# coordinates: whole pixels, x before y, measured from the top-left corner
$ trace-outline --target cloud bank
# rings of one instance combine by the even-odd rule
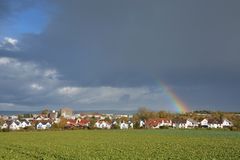
[[[53,1],[34,3],[9,3],[5,2],[0,4],[0,25],[0,33],[4,33],[5,37],[17,37],[16,41],[9,39],[3,39],[0,44],[1,83],[2,87],[0,96],[2,103],[18,103],[19,105],[34,106],[50,105],[52,106],[69,105],[75,108],[96,108],[100,109],[109,108],[115,109],[122,108],[134,109],[144,105],[156,110],[174,108],[164,97],[158,82],[160,80],[171,86],[179,97],[189,105],[191,109],[230,110],[234,111],[239,110],[240,101],[238,97],[240,88],[239,55],[240,23],[239,19],[240,11],[238,7],[240,2],[236,1],[225,2],[224,0],[210,1],[148,1],[134,0],[130,2],[125,0],[116,2],[107,0],[99,1],[72,1],[72,3],[63,0]],[[37,23],[33,21],[23,22],[13,21],[8,25],[7,19],[25,18],[29,16],[45,20]],[[33,28],[37,24],[38,32]],[[10,26],[22,26],[14,29]]]
[[[6,57],[0,57],[0,84],[1,92],[0,90],[1,98],[1,109],[10,109],[8,110],[16,109],[20,110],[28,108],[28,110],[36,110],[42,107],[47,106],[51,108],[64,106],[65,105],[71,106],[76,109],[83,110],[100,109],[109,109],[132,110],[142,106],[151,104],[152,107],[160,107],[158,108],[174,111],[174,108],[171,108],[171,104],[164,95],[161,90],[161,88],[153,90],[147,87],[122,87],[100,86],[89,87],[83,86],[70,86],[71,82],[60,79],[61,75],[55,69],[44,67],[40,64],[33,62],[25,61],[14,58]]]

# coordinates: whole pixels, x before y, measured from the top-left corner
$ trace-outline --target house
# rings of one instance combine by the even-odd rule
[[[178,128],[187,128],[185,127],[186,123],[179,123]]]
[[[43,115],[38,115],[38,116],[34,118],[34,120],[41,121],[48,121],[49,119],[47,116]]]
[[[40,122],[36,125],[36,129],[43,130],[51,128],[52,125],[48,122],[44,122],[46,123],[42,122],[44,123]]]
[[[5,122],[1,127],[1,129],[8,129],[8,124]]]
[[[106,118],[109,118],[111,121],[113,118],[113,114],[106,114],[102,115]]]
[[[46,124],[45,122],[46,129],[52,128],[51,127],[52,125],[48,122]]]
[[[121,114],[117,115],[115,115],[115,119],[128,118],[133,118],[133,115]]]
[[[21,123],[21,128],[25,128],[31,126],[31,123],[28,121],[24,121],[22,122]]]
[[[97,119],[101,119],[102,120],[106,118],[104,117],[100,114],[98,113],[96,113],[92,115],[91,116]]]
[[[14,120],[18,119],[18,116],[16,115],[12,115],[8,117],[10,118],[8,119]]]
[[[168,119],[164,118],[156,118],[154,119],[150,119],[146,121],[146,127],[149,128],[153,128],[154,129],[159,128],[165,126],[169,126],[167,127],[172,126],[172,121]]]
[[[211,128],[221,128],[221,122],[215,119],[209,119],[208,122],[208,127]]]
[[[21,127],[21,123],[17,121],[12,121],[9,126],[9,129],[12,130],[19,130]]]
[[[109,122],[101,120],[100,120],[96,122],[95,125],[96,128],[107,129],[111,129],[112,124]]]
[[[36,129],[43,129],[43,125],[40,121],[36,126]]]
[[[124,121],[120,123],[120,129],[128,129],[129,127],[128,123],[125,123]]]
[[[81,118],[81,114],[74,114],[73,116],[76,118]]]
[[[65,125],[66,128],[70,128],[78,126],[76,120],[72,119],[68,119]]]
[[[100,128],[112,129],[111,128],[111,124],[105,121],[102,121],[101,125],[100,123]]]
[[[221,126],[221,128],[233,127],[231,126],[233,126],[232,122],[226,119],[223,119]]]
[[[139,125],[140,128],[144,128],[145,126],[145,122],[142,120],[140,120]]]
[[[49,113],[48,117],[51,119],[56,119],[58,116],[58,111],[57,113],[54,109],[51,113]]]
[[[96,128],[100,128],[100,122],[98,120],[95,124],[95,126]]]
[[[187,120],[185,126],[185,128],[193,128],[198,127],[198,122],[190,118],[188,119]]]
[[[29,122],[34,120],[33,116],[32,118],[24,118],[22,119]]]
[[[79,116],[76,116],[82,119],[86,118],[87,116],[88,118],[88,115],[84,113],[80,113]]]
[[[79,127],[89,127],[90,123],[90,121],[85,119],[78,119],[77,118],[76,123]]]
[[[176,119],[178,120],[173,120],[172,123],[172,127],[175,128],[185,128],[186,122],[186,120],[182,119]]]
[[[12,121],[8,121],[2,125],[1,129],[7,129],[9,127],[10,130],[20,130],[21,128],[25,128],[32,125],[31,124],[29,121],[24,121],[22,122],[18,120],[14,120]]]
[[[133,128],[134,124],[133,126],[133,122],[129,122],[129,127],[132,128]]]
[[[208,120],[207,119],[203,119],[200,123],[201,127],[204,128],[208,128],[209,127]]]

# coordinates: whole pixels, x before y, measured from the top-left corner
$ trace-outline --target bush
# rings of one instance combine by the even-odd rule
[[[120,126],[118,125],[112,125],[112,128],[110,129],[120,129]]]
[[[34,130],[36,129],[32,126],[28,126],[24,128],[23,129],[23,130],[28,131]]]
[[[161,126],[158,128],[163,129],[169,129],[169,126]]]
[[[229,129],[232,131],[239,131],[240,129],[237,127],[230,127]]]
[[[2,128],[2,132],[9,132],[9,129],[4,128],[3,130]]]

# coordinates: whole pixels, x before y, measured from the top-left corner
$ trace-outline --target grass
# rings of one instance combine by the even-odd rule
[[[238,160],[240,159],[240,132],[220,131],[198,130],[174,130],[171,129],[167,130],[86,130],[64,131],[28,132],[18,132],[0,133],[0,159],[80,159],[150,159],[207,159],[205,160],[213,159],[218,160],[225,159],[229,160],[233,159]]]

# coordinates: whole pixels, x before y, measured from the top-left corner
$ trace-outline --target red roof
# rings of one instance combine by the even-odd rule
[[[88,125],[86,124],[90,123],[90,121],[85,119],[80,119],[78,122],[79,125]]]
[[[155,127],[160,123],[170,123],[170,120],[165,118],[157,118],[153,119],[150,119],[146,121],[146,125],[151,127]]]
[[[70,119],[68,121],[67,119],[67,124],[70,125],[75,125],[76,124],[76,120]]]

